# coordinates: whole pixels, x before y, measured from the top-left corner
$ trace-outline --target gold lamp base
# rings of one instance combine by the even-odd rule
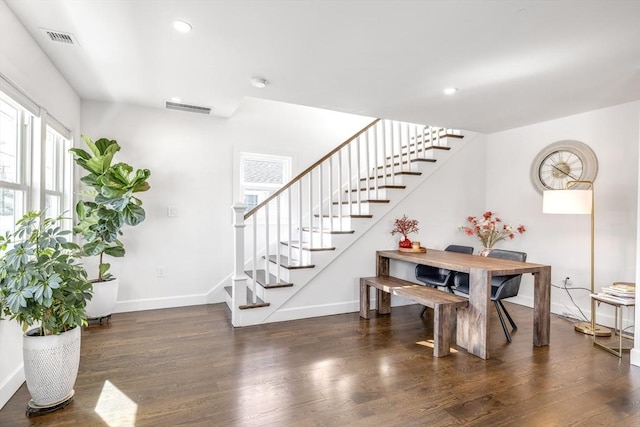
[[[589,335],[602,336],[611,336],[612,334],[611,330],[597,325],[596,325],[594,330],[590,324],[592,323],[582,322],[574,324],[574,329],[579,332]]]

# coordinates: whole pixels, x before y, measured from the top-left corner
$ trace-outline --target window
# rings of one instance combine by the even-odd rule
[[[71,210],[72,198],[72,157],[68,151],[71,146],[70,132],[23,93],[14,87],[4,76],[0,75],[0,143],[0,233],[14,230],[15,223],[29,210],[45,210],[48,217],[54,217]],[[72,221],[65,221],[62,226],[70,230]]]
[[[0,99],[0,233],[4,234],[8,231],[13,231],[15,222],[25,214],[26,208],[28,185],[26,177],[26,149],[31,143],[31,129],[34,116],[7,97],[3,96]]]
[[[47,216],[52,217],[58,216],[68,210],[68,204],[64,197],[70,193],[71,185],[68,176],[70,165],[70,156],[68,153],[70,146],[70,141],[51,127],[47,125],[44,155],[45,173],[45,199],[44,204]]]
[[[240,184],[241,198],[247,206],[247,210],[251,210],[279,189],[290,180],[291,170],[291,157],[269,155],[250,153],[241,153],[240,178]],[[280,209],[284,209],[283,205]]]

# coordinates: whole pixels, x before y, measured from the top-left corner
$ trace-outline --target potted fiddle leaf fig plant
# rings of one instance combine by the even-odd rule
[[[94,286],[94,296],[87,308],[88,319],[109,319],[116,305],[119,285],[119,280],[109,273],[110,265],[103,256],[121,257],[125,256],[125,248],[119,238],[125,225],[136,226],[145,220],[145,214],[141,200],[133,194],[146,191],[150,188],[148,181],[151,172],[147,169],[134,170],[130,165],[121,162],[113,164],[113,157],[121,148],[117,141],[101,138],[94,142],[87,135],[81,135],[90,151],[79,148],[70,149],[77,165],[89,172],[79,180],[91,189],[83,193],[91,200],[79,200],[76,205],[77,223],[73,229],[75,234],[80,234],[84,241],[82,249],[85,256],[98,256],[98,265],[97,278],[91,280]]]
[[[29,212],[16,223],[15,231],[0,237],[0,314],[16,320],[23,327],[23,355],[26,383],[32,398],[27,408],[27,415],[55,410],[66,406],[73,398],[73,389],[78,371],[80,354],[81,326],[87,324],[85,309],[86,302],[91,299],[92,286],[80,261],[80,247],[64,237],[71,232],[63,230],[59,225],[62,218],[46,218],[42,212]]]

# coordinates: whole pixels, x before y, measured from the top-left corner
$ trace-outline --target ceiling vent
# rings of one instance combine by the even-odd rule
[[[40,29],[43,33],[49,40],[57,43],[61,43],[73,45],[79,45],[74,35],[70,33],[68,33],[41,28]]]
[[[207,114],[211,114],[213,110],[212,108],[192,105],[181,103],[166,101],[166,108],[171,109],[188,112],[194,113]]]

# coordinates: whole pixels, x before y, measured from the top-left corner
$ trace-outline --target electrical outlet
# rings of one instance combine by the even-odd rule
[[[565,285],[569,287],[573,285],[573,282],[570,276],[565,276]]]
[[[157,269],[157,277],[160,278],[165,277],[165,270],[163,266],[158,266]]]

